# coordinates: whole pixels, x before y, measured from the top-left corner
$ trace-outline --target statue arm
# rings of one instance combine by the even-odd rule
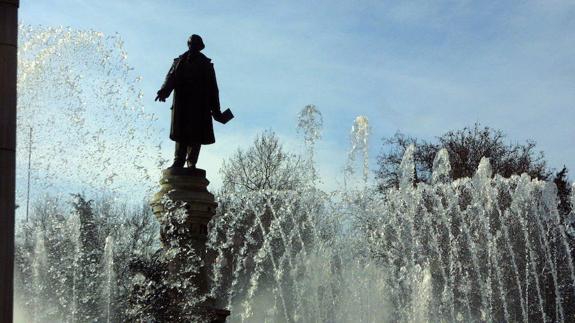
[[[175,87],[175,72],[180,59],[176,58],[167,74],[164,82],[161,88],[157,93],[158,97],[165,99],[165,98],[170,97],[169,96]]]
[[[216,78],[215,70],[211,62],[208,69],[208,86],[209,90],[208,92],[210,96],[210,100],[212,115],[216,115],[221,114],[220,107],[219,95],[219,91]]]

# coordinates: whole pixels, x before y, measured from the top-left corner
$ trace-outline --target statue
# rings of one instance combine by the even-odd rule
[[[160,236],[163,252],[159,253],[161,257],[155,266],[160,268],[161,276],[155,277],[148,275],[154,286],[160,288],[158,293],[148,293],[144,295],[142,304],[160,304],[157,308],[152,309],[153,314],[160,322],[201,322],[222,323],[230,313],[225,309],[222,301],[208,295],[212,283],[210,273],[215,257],[207,250],[208,224],[215,214],[217,206],[213,195],[206,189],[209,183],[204,170],[196,168],[201,145],[211,144],[215,142],[212,119],[225,124],[234,117],[230,110],[220,111],[219,93],[213,63],[200,51],[205,47],[201,37],[194,34],[188,40],[189,50],[175,59],[161,88],[157,93],[156,101],[164,102],[174,91],[173,100],[170,139],[175,141],[175,157],[172,166],[162,172],[161,189],[151,200],[150,204],[160,224]],[[187,288],[192,285],[196,288]]]
[[[182,168],[187,163],[188,168],[195,169],[199,156],[201,145],[213,144],[215,140],[212,121],[212,116],[217,122],[225,123],[234,117],[229,109],[222,113],[220,109],[219,94],[214,67],[209,58],[200,52],[205,47],[202,38],[195,34],[188,38],[188,46],[189,50],[175,59],[155,100],[164,102],[174,90],[170,135],[170,139],[175,141],[175,157],[171,168]]]

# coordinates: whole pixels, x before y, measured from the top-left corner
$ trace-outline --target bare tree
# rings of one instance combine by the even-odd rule
[[[473,176],[482,157],[488,157],[492,166],[494,174],[499,174],[505,177],[509,177],[514,174],[526,173],[534,178],[543,179],[548,179],[551,174],[547,168],[543,153],[535,149],[535,142],[528,141],[523,144],[510,144],[506,142],[506,135],[501,131],[476,124],[472,127],[466,127],[462,129],[450,131],[442,135],[434,142],[423,140],[398,133],[389,138],[384,138],[383,143],[384,149],[378,157],[379,168],[376,173],[379,190],[397,186],[399,182],[399,167],[404,153],[409,145],[414,144],[417,148],[414,155],[417,182],[430,182],[433,165],[433,161],[438,151],[443,148],[447,149],[452,170],[452,179]]]
[[[299,156],[285,152],[276,134],[272,131],[268,130],[257,136],[252,146],[245,150],[239,149],[229,160],[225,161],[220,171],[223,176],[223,189],[227,192],[245,192],[269,189],[276,190],[292,190],[305,183],[305,164]]]
[[[299,156],[285,152],[277,135],[271,131],[265,131],[257,136],[251,146],[244,150],[239,150],[223,163],[221,171],[224,185],[218,195],[218,203],[217,214],[210,224],[211,243],[219,254],[218,258],[225,259],[226,266],[221,268],[222,277],[219,288],[226,292],[232,285],[232,277],[237,299],[241,298],[250,286],[250,275],[257,267],[265,268],[259,278],[260,284],[270,287],[275,279],[273,275],[275,264],[269,259],[259,260],[257,254],[266,244],[273,249],[274,259],[288,259],[284,255],[299,252],[310,239],[309,229],[306,225],[309,221],[305,206],[301,202],[307,188],[312,185],[313,176],[309,176],[309,170],[304,159]],[[296,226],[301,236],[288,235]],[[237,262],[238,249],[245,261]],[[287,209],[291,210],[287,214],[281,212]],[[285,243],[291,246],[288,250]]]

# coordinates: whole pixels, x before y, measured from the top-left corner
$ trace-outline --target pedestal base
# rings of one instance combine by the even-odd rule
[[[160,191],[154,195],[150,203],[154,213],[161,225],[161,241],[166,253],[172,255],[167,262],[167,280],[176,283],[182,281],[191,282],[201,296],[208,293],[210,284],[208,270],[213,262],[207,257],[205,244],[207,240],[209,222],[215,214],[217,204],[213,196],[207,189],[209,182],[205,176],[205,171],[200,169],[178,168],[171,168],[162,171],[161,187]],[[192,315],[198,315],[206,320],[204,322],[220,323],[225,322],[230,312],[226,310],[212,307],[212,300],[208,300],[191,309],[191,313],[181,313],[183,318]],[[201,257],[203,265],[198,272],[190,274],[185,270],[194,263],[194,256]],[[173,294],[166,303],[173,304],[173,308],[179,308],[181,291]]]
[[[230,314],[230,311],[207,306],[205,307],[201,307],[200,306],[199,311],[204,313],[205,317],[207,317],[210,323],[225,323],[227,318]]]

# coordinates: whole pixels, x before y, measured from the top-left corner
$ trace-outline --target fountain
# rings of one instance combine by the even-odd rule
[[[358,116],[352,129],[352,147],[344,178],[351,180],[357,153],[362,155],[362,184],[324,193],[318,187],[312,154],[322,121],[316,108],[310,106],[299,116],[313,174],[295,188],[218,193],[217,200],[207,189],[209,183],[203,171],[167,170],[162,173],[161,188],[151,203],[161,229],[162,250],[153,256],[142,252],[143,263],[129,267],[125,258],[140,254],[127,247],[127,227],[110,222],[118,217],[105,208],[98,209],[88,201],[76,199],[71,211],[56,199],[31,210],[40,229],[17,240],[21,289],[30,303],[23,302],[35,321],[83,322],[89,319],[110,322],[117,320],[190,319],[237,322],[409,322],[432,321],[459,322],[570,322],[575,320],[575,286],[573,214],[565,216],[558,213],[555,185],[524,175],[507,178],[492,174],[488,158],[482,160],[474,177],[452,180],[448,152],[441,149],[434,160],[431,184],[415,183],[414,146],[408,148],[401,163],[399,187],[379,193],[368,186],[368,118]],[[110,188],[115,198],[144,185],[164,165],[160,157],[157,163],[149,162],[146,150],[157,137],[148,115],[140,110],[138,90],[118,37],[69,29],[21,26],[20,84],[22,98],[19,102],[21,140],[34,128],[33,190],[58,192],[85,187],[94,194]],[[89,62],[91,74],[80,77],[74,55]],[[68,128],[79,143],[72,143],[51,126],[56,123]],[[127,295],[125,288],[133,288],[134,302],[125,302],[117,295]],[[132,162],[114,152],[128,149],[135,154]],[[97,74],[96,87],[89,91],[84,80]],[[144,125],[142,133],[123,126],[131,123]],[[108,138],[105,122],[118,122]],[[59,84],[54,93],[44,84]],[[20,186],[18,197],[27,196]],[[66,165],[66,180],[60,165]],[[19,164],[19,173],[27,167]],[[26,142],[17,145],[26,149]]]
[[[293,191],[264,191],[243,196],[225,197],[226,213],[218,216],[210,235],[210,245],[221,255],[227,255],[227,266],[215,264],[214,270],[222,272],[216,292],[227,296],[232,322],[335,322],[430,321],[523,321],[567,322],[575,319],[575,280],[571,250],[574,237],[568,235],[557,210],[556,192],[553,184],[531,179],[526,175],[504,178],[492,174],[488,159],[483,159],[474,177],[451,181],[449,161],[446,150],[439,151],[434,163],[433,184],[415,184],[413,156],[416,147],[409,147],[402,162],[400,187],[378,194],[353,195],[341,193],[319,196],[306,189]],[[265,223],[261,220],[266,213],[271,214],[271,223]],[[234,268],[231,282],[225,278],[229,273],[226,267]],[[239,244],[236,239],[238,235],[243,237]]]
[[[230,322],[382,322],[447,321],[451,322],[520,321],[568,322],[573,320],[575,304],[575,273],[571,251],[574,239],[567,221],[558,214],[554,184],[532,179],[525,175],[503,178],[492,173],[488,159],[483,159],[474,177],[451,181],[449,159],[444,149],[435,158],[431,184],[415,183],[413,156],[416,147],[408,147],[401,165],[400,187],[378,194],[365,187],[357,194],[352,191],[321,192],[310,184],[288,190],[264,190],[218,196],[219,208],[207,188],[208,183],[202,171],[183,170],[165,170],[161,190],[153,200],[154,210],[161,225],[162,252],[154,266],[159,274],[151,284],[146,274],[136,275],[137,284],[151,288],[141,294],[147,297],[160,295],[160,301],[146,302],[173,316],[214,314],[221,322],[228,313],[216,308],[227,308]],[[103,286],[110,286],[111,272],[103,268]],[[114,259],[109,238],[103,259]],[[110,297],[103,297],[103,306],[109,311],[111,307]],[[41,250],[41,240],[36,240],[37,250]]]
[[[83,246],[87,246],[82,235],[80,216],[68,202],[70,193],[82,191],[92,196],[113,196],[116,201],[125,201],[129,198],[142,199],[152,190],[153,182],[149,179],[159,174],[158,168],[164,164],[157,141],[159,130],[154,123],[156,116],[144,111],[139,83],[140,79],[128,64],[122,40],[118,35],[105,35],[99,32],[60,27],[33,26],[20,24],[18,36],[18,99],[17,188],[16,197],[18,205],[27,205],[29,199],[34,218],[19,224],[20,237],[16,248],[18,266],[23,266],[19,278],[24,303],[31,299],[36,303],[30,305],[36,321],[50,320],[76,322],[86,320],[87,307],[95,307],[89,312],[98,312],[102,307],[113,311],[116,300],[113,289],[103,290],[100,296],[96,287],[91,291],[95,294],[88,297],[84,280],[91,278],[96,285],[105,277],[110,281],[97,286],[112,287],[112,262],[100,263],[105,241],[95,242],[96,250],[90,255],[83,254]],[[38,244],[45,241],[45,262],[37,262]],[[45,240],[29,233],[31,225],[44,229]],[[104,319],[110,320],[114,313],[104,310]],[[91,258],[89,272],[85,268],[86,257]],[[41,276],[45,285],[34,283]],[[48,201],[38,209],[38,203]],[[25,209],[18,208],[17,216]],[[30,185],[25,184],[28,177]]]

